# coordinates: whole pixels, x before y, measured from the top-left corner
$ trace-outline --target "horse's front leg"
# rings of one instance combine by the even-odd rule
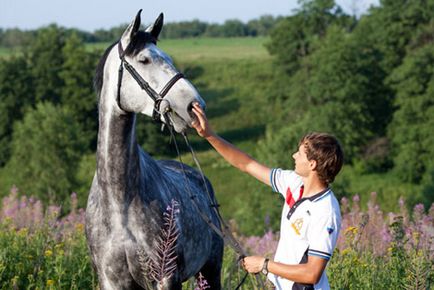
[[[128,266],[125,252],[122,247],[116,250],[106,251],[103,257],[99,260],[98,275],[101,290],[125,290],[134,289],[140,290],[144,289],[139,284],[135,282],[130,272]]]

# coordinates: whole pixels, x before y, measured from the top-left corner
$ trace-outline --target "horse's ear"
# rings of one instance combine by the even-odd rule
[[[141,21],[141,17],[140,17],[142,9],[140,9],[137,14],[133,22],[131,22],[131,23],[124,32],[121,38],[122,45],[124,49],[126,48],[131,41],[134,35],[136,34],[140,27]]]
[[[164,16],[163,13],[160,13],[160,14],[156,20],[155,21],[153,25],[149,26],[146,30],[146,32],[148,32],[156,39],[158,39],[158,37],[162,29],[164,20]]]

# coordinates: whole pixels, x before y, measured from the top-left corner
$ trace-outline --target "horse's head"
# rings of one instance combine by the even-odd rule
[[[118,43],[113,46],[107,53],[104,68],[104,74],[99,88],[105,91],[106,82],[111,83],[111,87],[107,88],[110,92],[119,109],[126,112],[142,113],[165,122],[169,120],[176,132],[184,132],[193,120],[194,116],[191,111],[193,102],[198,102],[204,108],[205,103],[193,85],[178,72],[169,56],[156,46],[157,40],[163,25],[163,14],[159,15],[154,24],[150,26],[144,31],[140,31],[140,10],[132,23],[127,27]],[[168,119],[158,113],[167,112]],[[122,73],[117,72],[122,69]]]

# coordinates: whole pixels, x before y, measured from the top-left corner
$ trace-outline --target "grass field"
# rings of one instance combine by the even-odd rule
[[[158,44],[162,49],[170,55],[177,61],[188,62],[218,60],[260,58],[262,59],[270,57],[264,45],[268,40],[268,38],[260,37],[253,38],[247,37],[242,38],[204,38],[182,39],[163,39]],[[98,43],[94,44],[88,44],[88,49],[104,49],[110,45],[110,43]]]
[[[6,57],[12,54],[12,50],[8,48],[0,47],[0,58],[2,57]]]

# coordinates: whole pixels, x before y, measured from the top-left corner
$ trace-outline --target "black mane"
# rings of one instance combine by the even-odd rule
[[[98,64],[96,68],[94,80],[93,82],[94,88],[97,94],[97,98],[99,99],[102,87],[103,81],[103,76],[104,66],[107,59],[108,55],[111,50],[118,42],[116,41],[108,47],[105,51]]]
[[[133,37],[130,43],[125,50],[125,56],[134,56],[140,52],[147,43],[152,43],[156,44],[157,40],[149,33],[142,31],[138,31]],[[97,94],[98,99],[99,99],[103,83],[103,79],[104,67],[108,56],[113,47],[119,42],[117,40],[107,48],[100,60],[96,68],[94,80],[94,88]]]

